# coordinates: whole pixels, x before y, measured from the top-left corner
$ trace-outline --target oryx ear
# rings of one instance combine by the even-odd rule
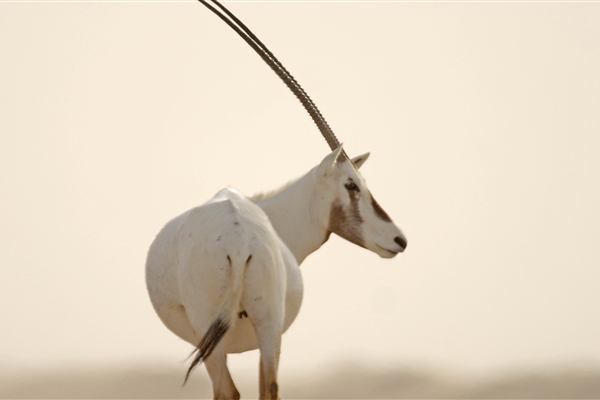
[[[352,162],[353,162],[357,169],[359,169],[369,157],[370,156],[370,152],[368,152],[366,153],[356,157],[352,158]]]
[[[340,159],[340,155],[342,154],[343,150],[343,146],[341,143],[340,146],[325,157],[321,162],[318,168],[321,174],[326,175],[334,168],[336,162]]]

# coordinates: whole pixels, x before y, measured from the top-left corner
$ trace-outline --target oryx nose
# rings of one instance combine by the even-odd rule
[[[400,252],[402,252],[406,249],[407,245],[407,241],[404,237],[398,236],[397,236],[394,240],[401,248]]]

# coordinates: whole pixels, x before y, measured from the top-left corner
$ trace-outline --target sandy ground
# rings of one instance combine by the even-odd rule
[[[332,399],[405,398],[600,398],[600,369],[580,369],[562,370],[550,369],[506,374],[500,377],[476,378],[424,371],[394,370],[366,370],[355,365],[332,368],[317,375],[306,374],[293,376],[283,374],[280,378],[280,394],[282,398],[308,399],[325,398]],[[186,386],[182,387],[184,368],[176,369],[153,366],[124,368],[88,369],[35,373],[27,376],[21,373],[4,375],[0,380],[0,398],[7,398],[191,398],[211,398],[211,385],[204,371],[196,372]],[[233,376],[243,398],[255,398],[257,394],[255,379]]]

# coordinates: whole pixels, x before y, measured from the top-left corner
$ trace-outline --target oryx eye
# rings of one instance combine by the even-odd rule
[[[353,182],[349,182],[345,184],[345,188],[350,191],[353,191],[360,192],[360,190],[358,186]]]

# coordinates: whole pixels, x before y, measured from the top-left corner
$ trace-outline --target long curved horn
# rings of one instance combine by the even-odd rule
[[[234,15],[224,6],[216,0],[211,0],[216,6],[216,7],[207,0],[197,0],[208,8],[226,23],[246,41],[280,78],[295,95],[300,101],[310,115],[332,150],[338,148],[341,144],[313,101],[293,77],[266,46]],[[347,157],[344,151],[343,155]]]

